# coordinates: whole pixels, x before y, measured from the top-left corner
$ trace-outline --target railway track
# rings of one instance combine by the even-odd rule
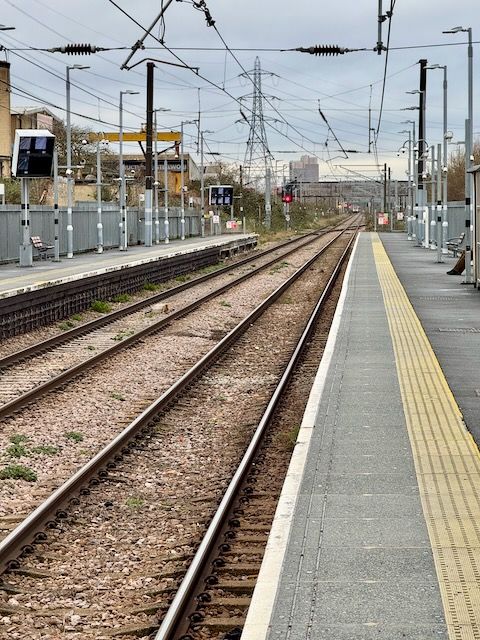
[[[313,383],[328,335],[326,327],[319,326],[319,319],[329,303],[332,317],[340,289],[339,285],[333,302],[330,297],[350,251],[350,243],[340,258],[314,309],[277,386],[259,422],[252,439],[232,479],[180,586],[155,635],[155,640],[191,640],[220,637],[224,640],[239,640],[263,556],[266,543],[290,457],[289,447],[285,448],[285,436],[293,449],[296,433],[295,425],[300,424],[308,396],[305,392]]]
[[[0,539],[6,535],[38,505],[127,425],[137,415],[184,373],[259,302],[330,238],[334,238],[334,233],[316,240],[317,244],[301,248],[286,261],[282,259],[274,266],[205,305],[165,327],[159,338],[141,341],[79,376],[74,381],[43,397],[38,398],[27,407],[4,419],[0,439]]]
[[[251,369],[252,361],[242,364],[237,360],[248,352],[246,345],[257,345],[252,340],[256,319],[264,323],[263,332],[271,334],[272,324],[276,314],[285,315],[284,311],[291,303],[287,295],[288,286],[293,286],[290,280],[278,288],[271,296],[233,330],[196,365],[135,420],[101,452],[59,489],[40,507],[3,541],[0,547],[0,558],[3,567],[9,571],[8,583],[4,585],[8,598],[1,612],[12,622],[11,637],[25,637],[15,634],[18,618],[22,619],[21,602],[23,597],[22,580],[48,583],[49,574],[57,571],[45,571],[37,568],[46,564],[55,565],[61,556],[57,549],[74,547],[77,534],[75,530],[71,542],[61,542],[64,530],[75,529],[77,522],[87,519],[91,523],[96,519],[84,514],[72,502],[81,493],[90,493],[90,496],[80,497],[80,502],[88,501],[88,508],[97,509],[100,502],[106,509],[115,508],[119,502],[117,495],[112,499],[99,498],[99,493],[119,490],[117,486],[130,485],[132,479],[124,466],[143,469],[146,477],[152,476],[152,470],[146,471],[148,467],[164,448],[165,435],[178,428],[171,422],[170,411],[184,412],[184,416],[176,419],[185,429],[185,418],[191,414],[193,401],[200,409],[200,425],[206,418],[206,408],[218,401],[221,396],[212,395],[230,379],[223,369],[223,360],[233,359],[238,361],[230,363],[230,372],[242,370],[244,374]],[[181,553],[166,553],[164,559],[154,558],[154,564],[167,564],[167,570],[157,568],[153,572],[164,586],[156,591],[163,594],[161,603],[151,601],[154,596],[155,589],[151,590],[148,603],[133,613],[130,608],[124,616],[151,617],[151,611],[160,612],[173,588],[169,581],[176,582],[183,569],[185,562],[194,552],[194,543],[189,540],[198,537],[198,531],[212,516],[212,507],[218,499],[218,484],[222,484],[227,476],[232,474],[233,461],[228,459],[231,453],[224,451],[225,468],[218,462],[220,476],[213,480],[214,490],[195,489],[196,496],[185,502],[196,507],[184,526],[187,542],[182,545],[181,537],[172,540],[173,550],[185,547]],[[247,401],[242,417],[247,424],[242,427],[248,431],[253,419],[247,412],[258,412],[256,405],[268,402],[275,380],[282,377],[282,366],[274,359],[280,349],[279,340],[274,338],[259,355],[267,360],[265,369],[257,381],[263,385],[253,410]],[[83,618],[96,617],[83,607],[72,607],[68,604],[67,611],[77,611],[71,614],[71,623],[75,627],[82,623],[78,637],[109,637],[113,635],[136,636],[143,630],[150,630],[151,622],[133,625],[132,630],[123,624],[119,629],[107,619],[104,631],[84,629]],[[312,276],[318,277],[323,271],[318,265],[318,255],[296,272],[295,279],[305,287],[304,297],[310,305],[313,291],[318,285],[316,280],[312,283]],[[175,451],[195,449],[197,435],[187,429],[181,436],[181,449],[175,448],[179,446],[179,441],[174,439],[171,445]],[[58,613],[58,608],[46,612],[33,606],[38,613],[32,620],[41,625],[49,625]],[[232,440],[236,440],[236,450],[244,448],[248,443],[247,434],[240,429],[237,434],[234,428]],[[178,507],[174,488],[169,487],[169,491],[165,490],[165,499],[169,507],[168,512]],[[52,527],[49,537],[58,538],[52,542],[57,553],[48,551],[48,543],[44,545],[44,531]],[[287,352],[295,346],[295,334],[281,345]],[[286,314],[293,327],[298,304]],[[11,560],[19,554],[24,558],[20,566]],[[322,256],[328,251],[335,251],[331,242],[328,249],[321,250]],[[244,340],[240,345],[233,344],[236,339]],[[228,404],[225,420],[232,407]],[[175,567],[170,570],[170,560],[174,562]],[[94,529],[86,538],[93,534],[98,536]],[[291,333],[299,333],[297,326]],[[188,475],[187,486],[193,476]],[[287,356],[283,352],[280,361]],[[204,461],[206,471],[209,463]],[[265,318],[269,314],[273,314],[272,318]],[[66,521],[67,526],[59,525]],[[212,434],[216,431],[215,423]],[[195,386],[196,391],[189,390]],[[240,426],[235,422],[234,427]],[[248,391],[252,393],[251,386]]]
[[[222,294],[236,284],[240,284],[295,252],[299,247],[308,246],[330,230],[312,234],[306,237],[290,240],[280,246],[246,258],[234,264],[206,274],[113,312],[43,341],[10,354],[0,359],[0,420],[54,389],[70,381],[91,367],[159,331],[175,320],[193,311],[206,302]],[[178,299],[179,293],[200,289],[198,297],[174,311],[169,312],[169,303]],[[229,276],[255,262],[262,263],[232,280]],[[209,285],[226,277],[226,282],[217,287]]]

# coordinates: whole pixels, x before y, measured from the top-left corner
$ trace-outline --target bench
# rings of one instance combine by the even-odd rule
[[[40,258],[45,257],[45,261],[47,259],[47,255],[48,251],[54,249],[54,246],[45,244],[39,236],[31,236],[30,240],[34,248],[39,252]]]
[[[458,237],[447,239],[446,244],[447,249],[452,252],[455,258],[464,249],[463,245],[465,241],[465,231],[458,236]]]

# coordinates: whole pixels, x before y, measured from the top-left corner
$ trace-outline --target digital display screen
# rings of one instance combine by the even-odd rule
[[[231,206],[233,203],[233,187],[231,186],[217,185],[219,186],[209,186],[209,204],[216,206]]]

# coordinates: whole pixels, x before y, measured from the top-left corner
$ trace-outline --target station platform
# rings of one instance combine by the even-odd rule
[[[308,402],[271,531],[241,640],[401,640],[480,640],[480,458],[477,445],[480,434],[480,293],[471,286],[461,284],[463,278],[445,275],[455,261],[451,257],[438,265],[435,252],[412,246],[404,234],[361,233],[354,248],[323,357]]]
[[[18,264],[6,264],[0,265],[0,299],[17,295],[44,288],[76,281],[150,263],[185,254],[203,251],[207,249],[227,247],[242,247],[257,238],[255,234],[225,234],[203,238],[199,237],[188,238],[184,240],[171,240],[168,244],[164,243],[150,247],[140,246],[130,246],[126,252],[115,249],[105,251],[101,254],[93,252],[76,254],[71,260],[63,256],[60,262],[55,262],[50,259],[34,261],[33,267],[20,268]]]

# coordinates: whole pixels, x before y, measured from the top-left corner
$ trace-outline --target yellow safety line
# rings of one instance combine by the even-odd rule
[[[403,404],[414,460],[422,504],[433,553],[450,640],[480,640],[480,455],[477,447],[464,425],[461,413],[427,337],[377,234],[372,234],[372,242],[377,271],[380,282],[393,344]]]

